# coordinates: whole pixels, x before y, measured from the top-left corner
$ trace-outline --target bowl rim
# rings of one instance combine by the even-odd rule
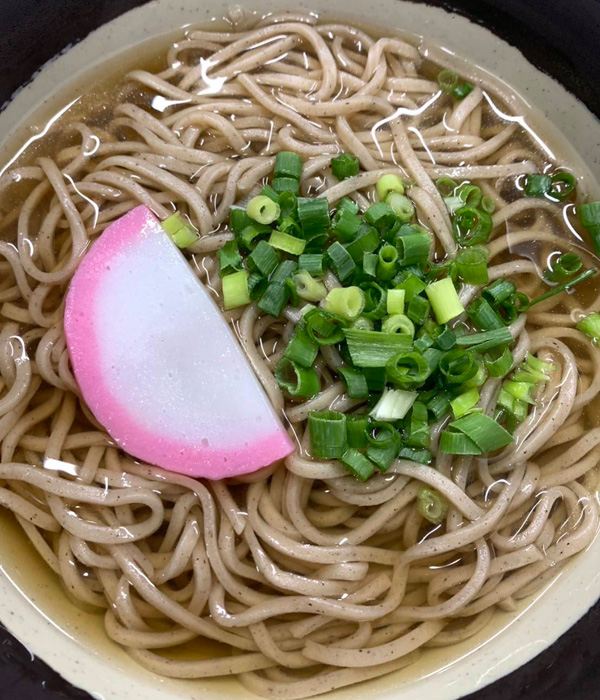
[[[434,695],[439,700],[455,700],[465,694],[476,691],[513,671],[547,648],[587,612],[600,596],[600,575],[589,575],[588,571],[600,571],[600,538],[596,538],[586,552],[581,554],[573,564],[564,568],[546,588],[543,595],[527,601],[508,625],[483,645],[475,648],[459,661],[402,684],[403,700],[413,700]],[[405,0],[371,0],[369,22],[384,24],[390,12],[398,14],[397,28],[420,34],[493,72],[500,66],[503,79],[559,126],[576,151],[586,154],[587,165],[597,180],[600,175],[600,138],[600,123],[588,109],[556,81],[530,64],[519,51],[486,29],[463,16],[450,13],[443,9]],[[142,669],[132,681],[120,655],[103,657],[100,653],[81,644],[77,636],[65,633],[55,621],[45,614],[15,571],[2,565],[3,546],[0,542],[0,620],[31,652],[45,661],[72,684],[103,700],[174,700],[180,693],[169,689],[179,685],[189,690],[190,686],[163,680]],[[41,68],[29,83],[20,90],[0,114],[0,140],[25,122],[47,97],[47,86],[61,85],[64,75],[71,75],[71,82],[98,63],[130,46],[191,23],[202,23],[222,14],[230,3],[224,0],[153,0],[121,15],[101,27]],[[329,0],[327,14],[357,20],[365,13],[360,0]],[[370,681],[369,686],[381,700],[392,700],[399,687],[394,674],[381,683]],[[197,686],[203,700],[230,697],[230,687],[214,684],[215,692],[201,680]],[[318,3],[304,0],[278,0],[277,5],[285,10],[312,9]],[[252,0],[245,4],[259,11],[268,11],[272,4],[269,0]],[[356,696],[356,686],[327,696],[351,699]],[[239,689],[237,697],[253,697]]]

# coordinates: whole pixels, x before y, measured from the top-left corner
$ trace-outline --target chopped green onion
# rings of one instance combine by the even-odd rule
[[[392,279],[396,275],[398,264],[398,250],[393,246],[389,244],[385,244],[380,249],[378,254],[377,277],[380,281],[387,281]]]
[[[400,262],[402,266],[407,266],[424,263],[427,260],[431,246],[431,237],[426,233],[416,233],[398,237],[396,242],[400,256]]]
[[[442,374],[450,384],[462,384],[476,375],[478,370],[478,365],[472,353],[464,350],[455,349],[446,352],[439,362],[439,369]]]
[[[535,400],[531,397],[531,391],[534,385],[528,382],[519,381],[505,380],[502,385],[502,389],[516,399],[516,400],[531,404],[535,404]]]
[[[466,413],[476,406],[479,400],[479,393],[477,387],[472,387],[455,398],[450,403],[455,418],[458,418]]]
[[[259,241],[256,247],[248,257],[247,262],[248,268],[252,270],[258,270],[263,276],[269,276],[275,269],[279,263],[279,257],[274,248],[265,241]]]
[[[178,248],[183,249],[188,247],[194,243],[199,239],[199,234],[190,226],[184,225],[175,233],[170,236],[172,240]]]
[[[443,324],[463,313],[465,309],[460,301],[452,280],[449,278],[445,278],[426,286],[425,291],[430,301],[438,323]]]
[[[385,367],[364,367],[363,370],[369,391],[378,394],[385,390]]]
[[[359,171],[359,159],[355,156],[347,153],[343,153],[331,160],[331,168],[334,176],[340,181],[357,175]]]
[[[245,211],[247,210],[237,207],[232,207],[229,214],[229,224],[232,230],[237,234],[241,233],[243,229],[250,225],[252,221]],[[165,223],[163,222],[163,228]]]
[[[455,212],[452,223],[455,240],[461,246],[469,246],[486,243],[492,230],[492,219],[490,214],[482,210],[473,207],[465,206]]]
[[[483,385],[488,377],[488,373],[483,360],[480,356],[476,356],[476,360],[478,367],[477,373],[471,378],[466,381],[463,386],[464,389],[475,387],[479,387]],[[475,348],[476,351],[480,348]]]
[[[261,224],[267,225],[277,220],[280,215],[280,208],[279,204],[268,197],[263,195],[259,195],[251,199],[247,207],[247,215],[253,220]]]
[[[368,331],[351,328],[343,331],[346,338],[350,355],[355,366],[368,368],[385,367],[389,360],[401,350],[408,350],[411,345],[411,337],[399,334],[388,334],[376,331]]]
[[[435,339],[435,343],[440,349],[444,351],[449,350],[456,345],[457,338],[457,334],[451,329],[447,327],[443,327],[445,328],[437,335]]]
[[[414,296],[425,290],[426,284],[416,274],[409,272],[403,272],[395,278],[394,282],[396,282],[395,289],[401,289],[405,291],[405,303],[410,303]],[[402,277],[402,280],[397,278]]]
[[[375,278],[377,275],[377,267],[379,260],[379,255],[372,253],[366,253],[366,251],[363,255],[363,262],[362,266],[364,275]]]
[[[268,185],[264,185],[260,192],[260,196],[265,196],[273,201],[278,203],[279,198],[280,194],[275,191],[272,186]]]
[[[423,352],[423,356],[428,365],[430,374],[431,373],[437,370],[440,361],[444,354],[444,352],[435,348],[430,347]]]
[[[581,225],[587,229],[591,237],[594,250],[600,256],[600,201],[578,204],[577,211]]]
[[[511,435],[491,418],[481,413],[471,413],[450,424],[449,428],[462,433],[475,443],[480,449],[482,453],[491,453],[511,443],[513,439]]]
[[[223,277],[222,286],[224,305],[225,310],[229,310],[250,303],[250,299],[248,285],[248,273],[243,270]]]
[[[295,286],[298,297],[304,300],[312,302],[317,302],[323,300],[327,295],[327,291],[323,283],[314,279],[306,269],[302,269],[292,275],[292,280]]]
[[[384,202],[379,202],[372,205],[364,212],[364,217],[367,222],[375,226],[379,231],[395,219],[395,215],[392,209]]]
[[[270,278],[270,282],[276,282],[282,284],[286,282],[292,275],[296,271],[297,267],[297,263],[291,260],[285,260],[280,263],[272,274]]]
[[[251,251],[256,247],[257,243],[255,239],[271,233],[272,230],[270,226],[256,223],[252,223],[245,227],[237,236],[238,241],[246,250]]]
[[[498,314],[491,306],[485,298],[481,297],[475,299],[467,308],[467,314],[476,326],[484,331],[504,328],[505,325],[502,319]]]
[[[277,318],[281,315],[283,309],[287,303],[290,295],[290,290],[285,282],[271,281],[267,286],[265,291],[258,303],[258,308],[265,313]]]
[[[413,405],[418,395],[416,391],[409,391],[398,389],[385,389],[376,405],[372,410],[370,414],[376,421],[394,421],[403,419],[407,414]]]
[[[497,400],[497,405],[505,409],[512,414],[514,413],[514,409],[515,399],[513,395],[508,392],[502,387],[498,395]]]
[[[513,410],[512,414],[517,422],[522,422],[527,417],[528,409],[528,403],[521,401],[515,399],[513,406]]]
[[[386,364],[386,373],[390,381],[397,386],[404,389],[411,389],[416,388],[422,385],[431,373],[431,370],[427,361],[421,353],[416,351],[401,351],[392,357]]]
[[[392,174],[386,174],[379,178],[376,184],[376,190],[379,201],[384,201],[388,195],[393,192],[404,194],[404,184],[402,180],[398,175]]]
[[[349,253],[337,240],[326,250],[333,270],[338,278],[342,283],[356,271],[356,265]]]
[[[268,242],[271,247],[278,249],[293,255],[300,255],[304,250],[307,243],[305,239],[301,239],[278,230],[274,230],[271,235]]]
[[[300,184],[298,179],[290,177],[277,177],[272,180],[272,189],[279,195],[286,193],[291,193],[295,195],[298,195],[300,191]]]
[[[285,357],[284,356],[278,364],[275,370],[275,378],[279,387],[286,391],[292,397],[310,398],[316,395],[320,390],[320,383],[318,375],[314,369],[302,367],[298,364]]]
[[[475,86],[467,82],[463,82],[458,85],[452,90],[452,94],[455,98],[460,100],[464,99],[467,95],[471,93]]]
[[[527,174],[525,180],[524,190],[526,196],[533,197],[544,197],[549,192],[552,182],[551,176],[544,174]]]
[[[351,323],[351,327],[360,330],[374,330],[375,326],[374,322],[370,319],[363,316],[356,319]]]
[[[546,194],[549,199],[560,202],[565,200],[574,190],[576,186],[576,180],[573,174],[564,171],[554,174],[551,178],[551,186]]]
[[[362,227],[354,241],[346,245],[346,249],[356,264],[358,264],[364,260],[364,253],[371,253],[377,249],[381,242],[377,229],[370,227]],[[378,255],[376,257],[378,262]]]
[[[526,365],[530,371],[533,371],[541,373],[548,377],[556,368],[553,364],[543,361],[530,353],[526,357]]]
[[[484,247],[476,246],[459,250],[456,257],[456,267],[458,275],[466,284],[477,285],[487,284],[489,280],[487,266],[489,255],[488,251]]]
[[[343,454],[340,459],[342,463],[353,476],[361,481],[366,481],[375,471],[373,463],[365,456],[354,448],[350,447]]]
[[[577,328],[597,343],[600,339],[600,314],[594,312],[587,316],[577,324]]]
[[[259,272],[253,272],[249,275],[248,282],[248,286],[250,299],[255,300],[259,299],[265,292],[268,282],[267,278]]]
[[[462,387],[465,391],[474,387],[479,387],[483,385],[488,377],[488,373],[484,363],[480,357],[476,356],[474,361],[477,362],[477,372],[474,377],[472,377],[465,382]]]
[[[503,278],[499,278],[488,287],[482,291],[482,296],[493,306],[497,306],[511,297],[516,291],[516,285],[511,281]]]
[[[420,487],[417,496],[417,511],[426,520],[435,525],[440,525],[447,515],[449,505],[446,499],[436,491],[426,487]]]
[[[385,202],[393,212],[401,223],[409,223],[415,214],[415,208],[413,202],[406,196],[398,192],[391,192],[385,197]]]
[[[331,345],[339,343],[343,341],[345,336],[343,329],[346,324],[345,320],[321,308],[316,308],[311,310],[304,316],[305,328],[310,338],[319,345]]]
[[[171,237],[183,228],[188,225],[182,220],[180,212],[176,211],[176,212],[165,219],[161,222],[161,226],[164,231]]]
[[[544,277],[548,280],[554,282],[562,282],[576,273],[583,267],[583,261],[579,255],[572,253],[565,253],[558,258],[554,263],[553,261],[551,268],[544,271]]]
[[[284,216],[280,216],[279,220],[274,224],[280,231],[299,238],[303,236],[300,225],[294,211],[294,213]],[[288,195],[294,202],[294,209],[297,198],[291,193],[287,192],[280,195],[279,200],[286,201],[285,205],[287,209],[287,201]]]
[[[486,354],[484,357],[484,364],[491,377],[503,377],[509,372],[512,367],[514,360],[512,354],[506,345],[502,350],[501,354],[496,356],[496,357]]]
[[[301,176],[303,165],[301,157],[295,152],[282,151],[276,154],[274,169],[274,178],[283,177],[293,178],[299,180]]]
[[[582,273],[573,279],[558,286],[546,293],[529,302],[524,310],[528,310],[532,306],[548,299],[574,286],[595,274],[596,274],[597,270],[593,268]]]
[[[351,198],[347,197],[343,197],[337,204],[337,209],[336,213],[341,211],[345,211],[354,214],[358,214],[359,208],[357,204]]]
[[[369,428],[367,431],[367,440],[370,445],[382,448],[388,448],[399,444],[400,440],[400,435],[390,421],[374,420],[369,424]]]
[[[402,314],[392,314],[383,320],[382,325],[382,332],[387,333],[398,333],[398,332],[409,335],[413,338],[415,331],[415,327],[412,321],[406,316]]]
[[[448,431],[442,431],[440,437],[439,450],[445,454],[456,455],[479,455],[484,452],[477,444],[466,435],[461,433],[455,433]]]
[[[477,186],[469,183],[463,183],[456,189],[456,195],[468,206],[473,207],[477,207],[480,205],[482,197],[481,189]]]
[[[346,416],[342,413],[333,411],[315,412],[309,412],[308,419],[308,425],[311,444],[311,451],[313,456],[324,459],[340,459],[346,450]]]
[[[442,198],[445,204],[448,211],[453,216],[460,208],[464,207],[464,202],[459,196],[453,195]]]
[[[345,242],[352,241],[357,235],[361,227],[362,221],[360,217],[355,213],[351,212],[348,208],[343,208],[337,210],[333,218],[332,225],[333,231],[336,237]]]
[[[356,319],[361,313],[365,306],[365,294],[359,287],[353,286],[343,288],[334,288],[328,292],[325,302],[325,308],[329,311],[349,321]]]
[[[347,440],[348,446],[358,449],[366,449],[368,445],[367,436],[367,431],[369,420],[367,414],[352,414],[346,416],[346,422]]]
[[[163,231],[168,234],[175,245],[179,248],[186,248],[196,242],[199,238],[198,233],[195,228],[183,220],[180,213],[177,211],[160,223]]]
[[[423,296],[414,296],[408,305],[406,315],[413,321],[418,324],[423,324],[429,314],[430,304]]]
[[[448,411],[450,404],[450,395],[446,392],[442,391],[437,393],[428,401],[427,406],[428,410],[432,412],[436,420],[438,420]]]
[[[403,314],[404,310],[405,294],[405,289],[391,289],[387,291],[386,304],[387,315],[399,314]]]
[[[218,250],[217,255],[219,262],[219,275],[222,277],[232,272],[241,270],[242,266],[242,260],[237,243],[234,241],[228,241]]]
[[[504,327],[478,333],[462,335],[457,338],[456,342],[458,346],[470,347],[477,352],[482,352],[497,347],[506,346],[514,342],[513,336],[508,328]]]
[[[491,214],[495,211],[496,205],[493,199],[489,196],[484,196],[481,201],[480,205],[483,210],[489,214]]]
[[[365,293],[365,309],[364,316],[372,320],[380,320],[386,315],[387,305],[387,292],[381,286],[374,282],[369,282],[361,285]]]
[[[313,276],[319,276],[324,274],[325,270],[325,258],[324,254],[304,253],[299,256],[298,263],[298,267],[307,271]]]
[[[433,457],[431,451],[424,449],[417,449],[405,446],[401,448],[398,454],[398,458],[415,462],[425,465],[431,464]]]
[[[579,204],[577,207],[580,223],[587,228],[600,225],[600,201]]]
[[[437,78],[437,82],[441,89],[445,92],[451,93],[458,85],[459,78],[457,73],[448,69],[444,69],[439,72]]]
[[[303,367],[308,368],[312,367],[318,353],[319,347],[307,334],[304,329],[298,326],[284,352],[284,357],[297,364]]]
[[[436,187],[444,199],[446,197],[452,196],[458,187],[458,183],[452,179],[447,177],[440,177],[436,182]]]
[[[342,377],[346,385],[346,392],[349,397],[353,399],[369,398],[369,391],[366,379],[362,371],[349,367],[340,367],[337,371]]]
[[[330,225],[329,203],[327,199],[321,197],[317,198],[298,198],[298,216],[301,226],[303,234],[307,239],[326,232]]]
[[[387,447],[383,448],[383,447],[370,446],[366,451],[366,455],[377,467],[380,472],[385,473],[398,453],[401,443],[399,438],[398,446]]]
[[[417,402],[413,406],[410,417],[408,434],[406,437],[406,445],[411,447],[420,448],[428,448],[431,441],[430,429],[428,423],[428,410],[424,403]]]
[[[512,375],[511,380],[515,382],[524,382],[529,384],[536,385],[540,382],[544,382],[548,380],[545,374],[532,372],[527,368],[526,364],[522,364]]]

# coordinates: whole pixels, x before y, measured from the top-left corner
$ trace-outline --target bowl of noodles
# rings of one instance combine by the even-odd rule
[[[599,559],[597,477],[600,442],[597,414],[600,373],[598,154],[583,134],[599,128],[585,108],[488,31],[455,17],[452,40],[445,38],[446,12],[405,2],[376,2],[365,25],[361,3],[330,2],[324,14],[308,3],[255,3],[250,7],[157,1],[114,20],[46,67],[0,116],[3,145],[0,181],[0,435],[1,465],[0,620],[29,647],[75,685],[102,698],[165,700],[180,697],[352,698],[364,690],[385,697],[456,699],[505,675],[547,647],[591,607],[600,594],[593,575]],[[287,438],[285,456],[246,460],[237,472],[207,472],[201,462],[185,473],[125,440],[92,400],[77,363],[66,309],[86,259],[140,205],[179,249],[178,258],[208,294]],[[126,347],[129,376],[150,360],[145,344]],[[153,386],[143,394],[152,411],[169,411],[171,403]],[[205,373],[228,379],[226,357]],[[210,400],[199,391],[192,400],[210,414]],[[568,109],[546,116],[558,94]],[[182,352],[202,354],[202,341],[188,348],[182,334]],[[229,442],[242,427],[225,424]],[[216,342],[207,321],[203,343]],[[163,376],[181,373],[175,360]],[[238,384],[228,394],[232,413]]]

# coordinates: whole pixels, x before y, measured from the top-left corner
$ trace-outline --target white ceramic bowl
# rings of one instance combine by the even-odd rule
[[[101,617],[82,612],[69,602],[59,582],[24,539],[17,523],[5,513],[0,513],[0,621],[30,649],[76,686],[86,690],[99,700],[149,700],[254,698],[233,680],[180,681],[159,677],[139,667],[105,636]],[[350,700],[368,692],[372,698],[391,700],[401,693],[403,700],[453,700],[479,689],[524,664],[556,640],[588,610],[600,596],[600,537],[591,547],[558,575],[541,595],[526,601],[516,613],[498,613],[484,633],[455,647],[426,651],[418,664],[378,680],[332,693],[326,697]],[[533,68],[520,53],[486,30],[462,18],[428,6],[395,0],[370,0],[368,7],[360,0],[251,0],[245,5],[260,12],[290,9],[319,10],[320,3],[326,6],[328,15],[346,18],[358,24],[378,24],[425,36],[502,77],[554,123],[579,153],[585,154],[587,165],[597,179],[600,174],[600,124],[584,107],[549,77]],[[215,17],[222,17],[230,4],[225,0],[157,0],[117,18],[44,67],[0,116],[0,141],[12,133],[0,162],[32,136],[31,124],[41,126],[60,104],[51,95],[60,89],[62,103],[79,94],[94,66],[139,43],[187,24],[205,23]],[[130,52],[117,62],[121,69],[133,59]],[[571,150],[568,157],[573,161],[580,158]],[[66,88],[63,79],[72,76]]]

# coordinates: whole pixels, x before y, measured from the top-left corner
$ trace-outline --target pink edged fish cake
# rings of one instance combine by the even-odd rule
[[[66,299],[64,322],[67,343],[75,376],[84,399],[94,415],[121,448],[136,458],[181,474],[217,479],[248,473],[277,461],[293,451],[292,444],[232,332],[217,307],[180,252],[147,206],[139,206],[109,226],[90,248],[73,277]]]

